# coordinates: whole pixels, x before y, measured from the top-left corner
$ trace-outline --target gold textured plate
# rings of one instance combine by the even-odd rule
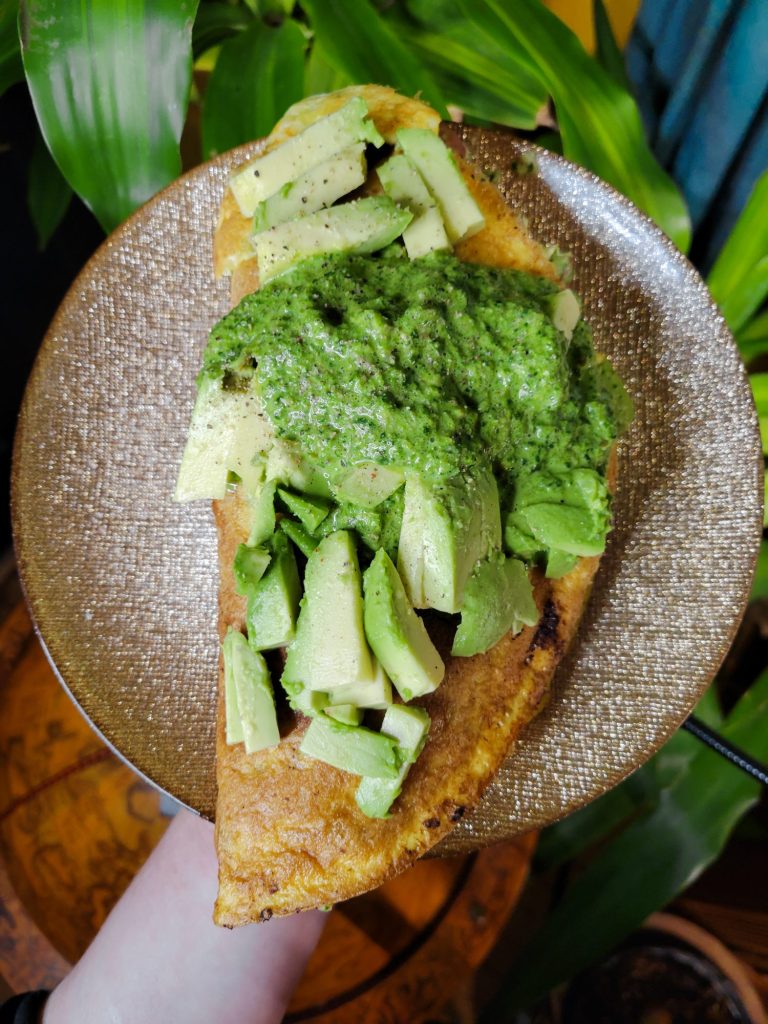
[[[211,280],[211,236],[228,171],[255,150],[251,145],[218,158],[173,183],[110,236],[75,281],[51,325],[29,381],[15,442],[13,517],[19,567],[40,635],[62,680],[95,727],[138,770],[184,803],[210,818],[215,800],[214,750],[217,578],[215,536],[209,503],[175,506],[171,498],[194,395],[194,380],[209,329],[227,309],[227,284]],[[756,418],[745,372],[731,338],[697,273],[652,223],[602,181],[552,154],[536,150],[536,173],[519,174],[524,148],[507,134],[461,129],[478,165],[498,170],[498,184],[537,237],[574,253],[575,281],[599,349],[612,358],[637,402],[637,419],[622,446],[616,522],[579,638],[557,675],[551,704],[525,734],[477,810],[444,841],[441,849],[459,851],[544,825],[604,792],[647,758],[678,727],[720,665],[747,599],[762,523],[762,457]]]

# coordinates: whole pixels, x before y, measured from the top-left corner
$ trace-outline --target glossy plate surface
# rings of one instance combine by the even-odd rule
[[[137,769],[185,804],[212,817],[215,797],[214,750],[217,584],[215,534],[209,504],[174,505],[171,498],[194,394],[194,382],[209,329],[227,309],[227,285],[211,280],[211,238],[228,170],[256,149],[250,145],[197,168],[153,199],[107,239],[76,280],[51,326],[28,384],[15,445],[13,517],[19,567],[38,629],[61,679],[95,727]],[[520,174],[522,149],[509,135],[465,128],[461,131],[478,165],[498,171],[498,185],[538,238],[573,253],[576,287],[599,348],[613,360],[636,400],[637,418],[621,448],[615,524],[579,638],[557,674],[550,705],[526,732],[479,807],[443,843],[444,850],[465,850],[549,823],[610,788],[658,748],[691,710],[724,657],[747,599],[762,523],[762,458],[757,423],[745,372],[732,340],[697,273],[656,228],[627,201],[594,177],[549,152],[535,151],[536,170]]]

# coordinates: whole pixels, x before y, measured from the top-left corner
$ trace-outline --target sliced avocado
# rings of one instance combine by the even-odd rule
[[[517,633],[524,625],[535,625],[539,616],[527,570],[523,562],[497,553],[477,564],[465,588],[460,622],[451,651],[453,655],[466,657],[487,651],[509,632]]]
[[[324,536],[339,530],[347,530],[354,531],[364,545],[371,550],[375,550],[381,545],[383,522],[382,516],[378,510],[368,509],[347,503],[334,507],[329,516],[321,523],[316,532],[315,536]]]
[[[445,670],[443,662],[429,637],[423,622],[414,611],[395,567],[385,551],[381,548],[364,574],[364,622],[367,639],[374,653],[394,684],[403,700],[407,701],[435,690],[442,680]]]
[[[450,249],[451,244],[446,233],[441,214],[434,199],[429,192],[421,176],[406,155],[397,154],[377,168],[377,174],[384,190],[396,203],[410,210],[414,215],[414,219],[403,232],[403,240],[410,259],[415,259],[432,251]]]
[[[330,690],[329,697],[332,704],[350,704],[360,708],[383,710],[392,704],[393,700],[391,683],[379,662],[372,657],[372,674],[370,678],[359,682],[342,684]]]
[[[453,154],[437,135],[427,129],[405,128],[397,132],[397,141],[426,184],[429,191],[438,204],[448,237],[454,244],[464,238],[470,237],[484,227],[485,220],[464,179]]]
[[[270,562],[271,557],[268,551],[261,547],[250,547],[245,544],[240,544],[237,549],[233,565],[233,570],[237,592],[242,595],[248,595],[263,576]]]
[[[367,115],[367,105],[361,97],[354,97],[340,109],[317,121],[302,132],[249,164],[230,178],[229,184],[243,216],[252,218],[258,203],[267,199],[289,182],[294,181],[310,169],[349,147],[361,142],[369,142],[380,147],[384,141]]]
[[[247,628],[249,644],[254,651],[271,650],[290,644],[294,638],[301,592],[301,587],[293,549],[286,535],[281,531],[275,534],[270,544],[272,559],[264,575],[249,593],[247,607]]]
[[[327,693],[321,691],[311,690],[299,684],[286,683],[284,674],[280,681],[288,697],[291,708],[295,711],[300,712],[306,717],[313,718],[329,705],[329,697]]]
[[[269,672],[263,657],[249,648],[247,640],[239,631],[231,629],[226,636],[223,647],[225,667],[225,683],[228,665],[233,679],[246,753],[250,754],[258,750],[278,745],[280,739],[273,693]]]
[[[276,225],[330,206],[340,198],[356,189],[365,182],[367,171],[364,144],[360,143],[344,150],[308,170],[297,179],[286,183],[271,196],[258,204],[253,217],[253,235]]]
[[[604,552],[606,535],[587,510],[562,504],[553,504],[541,503],[524,507],[519,513],[526,523],[530,532],[544,546],[550,549],[556,548],[564,552],[581,556],[594,556]]]
[[[306,558],[314,551],[320,541],[310,536],[299,523],[284,517],[280,522],[280,527]]]
[[[257,547],[269,539],[275,531],[276,525],[276,517],[274,505],[274,498],[277,485],[276,481],[270,480],[263,484],[257,496],[251,503],[251,528],[248,540],[248,547]]]
[[[526,557],[525,553],[509,542],[515,540],[508,528],[513,524],[525,535],[533,537],[541,550],[555,549],[564,553],[581,556],[597,555],[603,552],[610,523],[610,497],[605,480],[592,469],[578,469],[558,474],[546,471],[540,471],[517,481],[512,514],[508,517],[505,539],[516,554]]]
[[[351,704],[338,704],[340,705],[329,706],[325,708],[325,714],[337,721],[354,726],[359,725],[362,721],[364,713],[362,709]]]
[[[301,604],[295,640],[289,647],[283,677],[287,683],[300,684],[312,690],[328,691],[344,683],[353,683],[370,680],[373,673],[372,657],[364,634],[361,578],[356,551],[350,532],[340,531],[325,537],[308,558],[304,578],[305,592]],[[354,703],[346,700],[334,700],[333,703]]]
[[[556,549],[551,549],[548,553],[547,558],[545,574],[548,579],[560,579],[573,569],[578,561],[578,556]]]
[[[287,271],[306,258],[315,254],[343,251],[360,254],[373,252],[386,246],[399,236],[412,219],[410,211],[402,209],[385,196],[374,196],[351,201],[274,227],[256,236],[253,243],[257,257],[261,284]]]
[[[389,809],[401,791],[404,780],[411,766],[417,759],[426,742],[430,721],[428,714],[422,708],[394,705],[387,710],[382,723],[381,733],[397,740],[400,768],[396,779],[387,779],[364,777],[361,781],[356,792],[356,801],[360,809],[368,816],[374,818],[389,818]]]
[[[558,474],[542,470],[517,480],[515,492],[515,507],[522,508],[539,503],[564,504],[578,508],[593,509],[596,515],[607,515],[606,509],[610,499],[605,479],[594,470],[581,468]]]
[[[300,745],[300,752],[307,756],[323,761],[337,768],[351,773],[375,778],[396,779],[399,773],[399,762],[396,740],[361,726],[351,726],[334,720],[321,713],[311,723]]]
[[[274,443],[276,439],[271,424],[262,409],[258,394],[249,386],[244,392],[238,392],[245,407],[243,416],[236,423],[227,457],[227,468],[238,475],[243,489],[249,498],[259,493],[265,473],[265,453]]]
[[[477,468],[471,472],[439,485],[428,484],[415,474],[407,478],[405,492],[405,508],[398,550],[398,570],[414,607],[428,607],[450,613],[460,611],[464,587],[477,561],[486,557],[501,546],[501,527],[498,491],[495,479],[490,469]]]
[[[314,533],[320,524],[329,514],[332,504],[324,498],[292,493],[280,487],[277,492],[285,506],[299,519],[308,532]]]
[[[550,314],[555,327],[564,334],[568,342],[572,339],[575,328],[581,317],[581,307],[575,294],[570,288],[553,294],[549,299]]]
[[[507,515],[504,528],[504,543],[508,552],[526,561],[533,561],[542,553],[542,544],[529,532],[527,522],[517,513],[513,511]]]
[[[267,454],[265,469],[265,476],[268,481],[274,480],[304,494],[323,497],[329,497],[331,493],[326,480],[302,455],[299,446],[293,443],[276,438]]]
[[[364,463],[349,471],[333,489],[338,500],[369,509],[374,509],[404,484],[405,476],[401,470],[372,463]]]
[[[220,499],[225,496],[229,470],[235,471],[249,488],[257,488],[264,473],[260,455],[272,446],[274,431],[262,410],[258,397],[252,389],[241,391],[223,389],[219,379],[203,378],[199,387],[176,485],[174,500],[182,502],[205,498]]]
[[[222,649],[225,689],[225,712],[226,740],[227,744],[232,745],[243,741],[244,737],[243,728],[237,704],[237,696],[233,668],[232,646],[233,642],[230,638],[237,631],[229,630],[222,645]]]

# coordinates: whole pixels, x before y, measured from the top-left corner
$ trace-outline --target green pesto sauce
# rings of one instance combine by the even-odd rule
[[[212,330],[201,374],[224,379],[226,386],[236,387],[255,372],[265,410],[279,436],[299,443],[305,455],[333,480],[359,462],[375,462],[416,471],[435,483],[489,464],[503,487],[542,468],[557,473],[580,467],[604,472],[609,448],[625,424],[622,385],[608,363],[595,364],[591,333],[582,321],[570,342],[552,325],[548,300],[558,289],[553,283],[526,273],[465,263],[448,254],[434,254],[411,262],[393,246],[376,257],[340,254],[316,256],[247,297]]]

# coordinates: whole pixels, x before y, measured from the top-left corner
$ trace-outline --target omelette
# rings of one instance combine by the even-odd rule
[[[362,814],[355,797],[360,777],[300,752],[310,719],[283,708],[280,712],[280,742],[249,755],[241,744],[228,744],[224,668],[220,668],[217,737],[216,843],[220,881],[213,919],[227,928],[335,903],[374,888],[402,871],[441,840],[476,804],[523,729],[547,702],[553,674],[577,629],[599,564],[599,555],[579,557],[560,578],[547,578],[541,566],[530,572],[536,618],[516,632],[509,631],[487,652],[463,658],[450,655],[455,626],[443,616],[427,613],[424,621],[446,668],[438,689],[413,701],[429,714],[428,740],[409,772],[389,817],[370,818]],[[362,86],[304,100],[290,109],[265,141],[259,155],[267,154],[359,95],[366,101],[369,118],[388,145],[395,145],[400,128],[419,128],[440,135],[449,147],[484,220],[484,227],[455,245],[454,254],[468,264],[524,271],[562,286],[549,252],[528,233],[493,183],[476,166],[438,114],[425,104],[380,86]],[[220,564],[219,627],[222,642],[231,630],[246,630],[246,602],[232,570],[236,555],[249,536],[251,507],[238,488],[214,503]],[[232,307],[260,288],[259,267],[251,241],[252,219],[244,216],[230,187],[225,190],[214,240],[215,275],[229,275]],[[373,170],[358,195],[380,194],[382,190]],[[617,471],[613,453],[606,474],[611,488]]]

